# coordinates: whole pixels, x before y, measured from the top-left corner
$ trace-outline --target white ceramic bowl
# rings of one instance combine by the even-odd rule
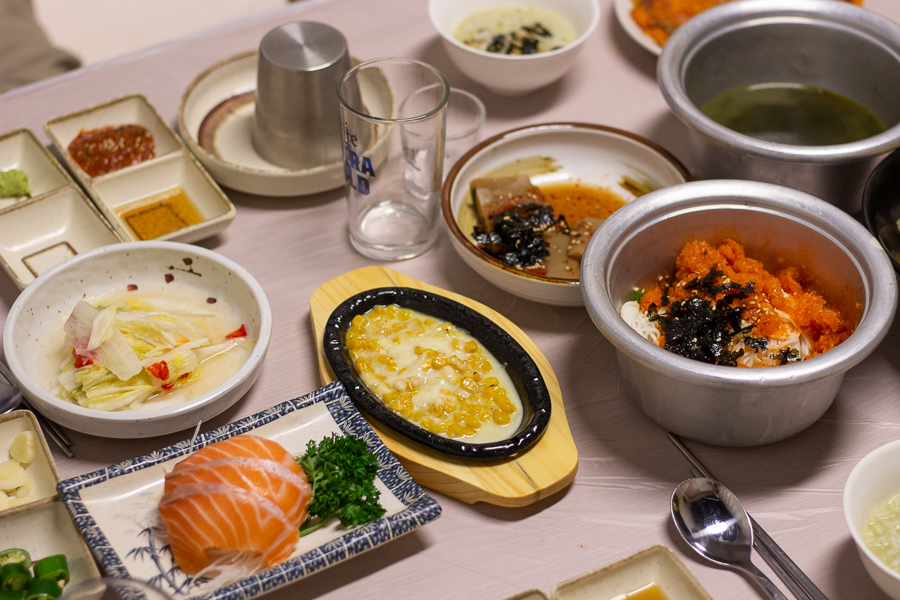
[[[466,263],[489,282],[517,296],[540,303],[563,306],[582,306],[583,298],[579,281],[533,275],[509,266],[476,247],[472,242],[470,229],[464,231],[460,224],[462,204],[469,197],[469,182],[496,168],[520,159],[536,156],[552,157],[561,168],[552,173],[532,177],[532,182],[539,186],[545,182],[571,179],[594,185],[610,187],[627,202],[636,198],[634,193],[620,185],[626,176],[659,189],[690,180],[690,174],[676,158],[652,142],[631,133],[598,125],[579,123],[549,123],[514,129],[489,138],[473,148],[454,165],[446,178],[441,199],[443,216],[450,232],[453,247]]]
[[[571,69],[584,42],[596,30],[600,16],[600,6],[598,0],[429,0],[429,16],[433,25],[440,35],[451,60],[464,74],[499,95],[516,96],[525,94],[547,85],[560,78]],[[551,9],[557,12],[572,25],[577,37],[573,42],[557,50],[538,54],[513,56],[477,50],[460,42],[453,37],[453,33],[463,19],[471,14],[494,6],[530,6]]]
[[[895,600],[900,600],[900,573],[894,571],[881,562],[863,542],[863,536],[871,511],[900,492],[900,440],[882,446],[865,456],[852,470],[845,485],[843,497],[843,504],[845,519],[862,561],[868,573],[879,587],[889,596]]]
[[[11,370],[20,388],[39,411],[63,426],[92,435],[117,438],[148,437],[167,434],[196,426],[198,420],[209,420],[237,402],[249,389],[257,378],[271,338],[272,324],[271,311],[263,289],[247,271],[229,259],[204,248],[175,242],[147,241],[111,245],[75,256],[46,271],[24,290],[10,309],[3,333],[3,347]],[[45,358],[59,354],[63,340],[62,327],[77,301],[127,287],[131,283],[148,290],[164,289],[166,293],[193,288],[235,308],[251,339],[257,340],[246,362],[224,383],[210,392],[182,404],[159,409],[109,412],[86,408],[60,399],[50,393],[56,374],[54,361]]]

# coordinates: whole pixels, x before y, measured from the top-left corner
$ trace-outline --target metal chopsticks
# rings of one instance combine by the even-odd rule
[[[750,515],[754,538],[753,545],[759,554],[796,597],[800,600],[829,600]],[[716,479],[713,475],[684,444],[676,434],[668,431],[667,436],[693,466],[692,471],[710,479]]]

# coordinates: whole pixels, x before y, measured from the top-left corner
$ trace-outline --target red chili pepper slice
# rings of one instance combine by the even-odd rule
[[[92,359],[86,357],[78,354],[74,347],[71,352],[75,358],[75,362],[74,364],[75,368],[81,368],[88,365],[94,364]]]
[[[230,333],[225,336],[226,339],[232,339],[240,337],[246,337],[247,333],[245,325],[242,324],[240,328]]]
[[[165,360],[160,362],[154,363],[146,367],[147,371],[154,377],[163,381],[168,379],[170,374],[168,366]]]

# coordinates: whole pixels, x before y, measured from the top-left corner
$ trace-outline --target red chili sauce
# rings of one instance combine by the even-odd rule
[[[68,152],[79,166],[90,176],[94,177],[154,158],[155,154],[155,145],[152,133],[143,126],[135,124],[128,124],[119,126],[110,126],[89,130],[81,130],[78,135],[68,146]]]

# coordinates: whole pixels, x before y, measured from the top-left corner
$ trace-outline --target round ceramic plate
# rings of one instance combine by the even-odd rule
[[[186,143],[218,183],[236,190],[258,195],[283,197],[309,195],[344,186],[343,163],[337,162],[309,169],[293,170],[274,165],[264,159],[256,152],[251,139],[255,107],[255,94],[257,79],[258,51],[250,51],[231,57],[212,66],[199,75],[187,88],[182,98],[179,110],[179,130]],[[380,108],[392,106],[392,93],[386,81],[382,80],[372,87],[361,89],[363,100],[367,105]],[[359,59],[351,59],[354,65],[359,63]]]
[[[562,181],[576,181],[595,186],[606,187],[628,202],[644,193],[690,180],[690,174],[675,157],[654,143],[633,133],[598,125],[582,123],[546,123],[514,129],[485,140],[465,154],[453,167],[445,180],[441,200],[444,219],[449,228],[454,249],[468,265],[493,284],[517,296],[541,303],[564,306],[581,306],[583,302],[579,281],[575,279],[560,279],[528,273],[503,263],[475,246],[470,235],[475,222],[474,209],[462,210],[470,195],[469,183],[476,178],[496,175],[496,169],[522,163],[526,159],[545,157],[551,160],[555,170],[531,176],[532,183],[537,186]]]
[[[525,349],[503,329],[486,317],[462,304],[440,295],[411,288],[392,287],[368,290],[348,298],[333,311],[325,327],[323,341],[324,353],[336,377],[345,387],[349,395],[366,413],[391,429],[424,446],[445,454],[470,459],[494,459],[512,456],[530,447],[541,437],[550,419],[551,403],[549,392],[539,369]],[[477,339],[506,369],[522,400],[524,419],[518,430],[509,438],[489,443],[470,443],[437,435],[407,420],[388,408],[363,382],[357,374],[345,342],[346,333],[354,316],[366,313],[376,306],[393,304],[415,310],[452,323]]]
[[[618,21],[627,34],[641,46],[650,52],[657,56],[661,54],[662,48],[655,39],[646,34],[640,26],[636,23],[631,14],[634,7],[635,0],[614,0],[615,13]]]

